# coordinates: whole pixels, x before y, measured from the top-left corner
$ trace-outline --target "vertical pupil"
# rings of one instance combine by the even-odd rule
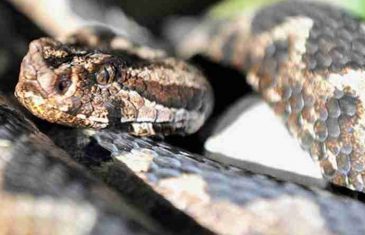
[[[102,74],[104,82],[107,83],[109,79],[109,74],[107,70],[106,69],[105,67]]]
[[[111,78],[112,75],[114,75],[109,73],[112,72],[113,74],[113,72],[111,68],[107,68],[105,67],[99,72],[98,72],[96,76],[97,76],[97,82],[102,85],[104,85],[108,83]]]

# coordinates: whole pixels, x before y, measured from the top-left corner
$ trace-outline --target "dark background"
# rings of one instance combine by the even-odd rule
[[[105,0],[104,3],[111,6],[117,6],[124,10],[124,12],[140,24],[148,28],[154,33],[158,35],[161,33],[161,26],[166,18],[172,16],[176,16],[199,15],[203,13],[211,6],[216,3],[221,1],[215,0]]]

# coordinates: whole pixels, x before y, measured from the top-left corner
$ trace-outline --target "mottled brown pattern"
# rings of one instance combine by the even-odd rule
[[[204,24],[200,25],[179,47],[180,51],[187,51],[191,54],[202,53],[213,59],[230,65],[247,74],[247,80],[263,97],[273,108],[276,113],[282,118],[291,134],[298,140],[303,149],[308,151],[321,168],[324,176],[332,182],[359,191],[365,191],[365,150],[364,146],[365,134],[364,128],[365,120],[364,112],[365,96],[365,75],[362,64],[363,56],[362,43],[365,37],[364,24],[360,21],[342,9],[319,3],[309,3],[293,1],[271,5],[254,14],[244,14],[227,21],[219,30],[215,29],[216,35],[210,37],[206,37],[212,29]]]
[[[119,127],[137,135],[155,135],[181,133],[192,133],[198,130],[210,113],[212,106],[211,88],[201,73],[196,69],[184,62],[164,56],[164,54],[145,47],[139,47],[107,31],[92,34],[87,30],[83,30],[67,38],[65,44],[51,38],[42,38],[34,41],[30,44],[28,54],[24,57],[15,94],[22,104],[26,107],[35,115],[48,121],[71,126],[100,128],[111,127],[115,128]]]

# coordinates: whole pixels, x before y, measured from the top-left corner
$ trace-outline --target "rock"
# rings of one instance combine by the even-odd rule
[[[284,180],[291,181],[307,185],[311,185],[324,186],[325,184],[322,178],[320,170],[305,151],[301,149],[299,145],[290,135],[285,127],[275,115],[268,105],[257,97],[244,98],[231,107],[227,113],[221,118],[214,133],[205,143],[205,148],[209,156],[216,160],[235,165],[246,169],[252,171],[270,175]]]

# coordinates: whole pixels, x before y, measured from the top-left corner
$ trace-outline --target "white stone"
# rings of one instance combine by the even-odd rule
[[[210,137],[205,144],[205,148],[212,157],[220,161],[236,164],[240,166],[259,173],[268,174],[283,179],[299,183],[319,185],[324,185],[319,167],[314,163],[308,153],[301,149],[299,144],[289,133],[281,121],[264,101],[260,101],[251,105],[245,110],[240,113],[235,120],[218,133]],[[243,105],[239,103],[237,106]],[[232,109],[238,108],[234,106]],[[247,100],[242,101],[247,103]]]

